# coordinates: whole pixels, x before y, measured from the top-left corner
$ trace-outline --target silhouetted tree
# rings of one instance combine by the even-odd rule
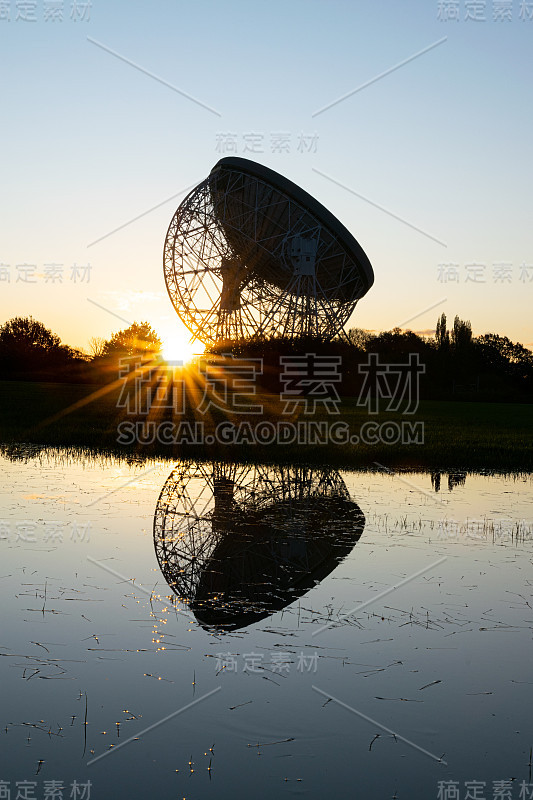
[[[102,347],[102,357],[111,356],[116,357],[142,355],[155,355],[161,351],[163,342],[148,322],[134,322],[129,327],[114,334]]]
[[[447,322],[445,313],[442,313],[440,318],[437,321],[435,337],[437,348],[441,351],[448,350],[450,341],[449,334],[447,328]]]
[[[366,351],[368,344],[373,337],[373,335],[368,331],[364,329],[358,328],[353,328],[348,331],[347,336],[350,343],[354,345],[357,349],[361,350]]]
[[[464,385],[470,385],[475,382],[476,378],[473,359],[472,338],[471,322],[462,320],[456,314],[451,335],[451,352],[452,356],[451,365],[452,376],[454,381]]]
[[[72,367],[82,362],[83,358],[79,351],[61,343],[60,337],[54,333],[43,324],[31,317],[16,317],[6,322],[0,329],[0,373],[5,377],[11,378],[56,379]]]
[[[485,334],[474,339],[475,352],[480,371],[486,372],[495,376],[505,377],[513,386],[515,391],[519,389],[528,393],[533,392],[533,353],[520,343],[514,343],[507,337],[503,337],[496,334]]]
[[[43,353],[49,353],[60,346],[60,337],[55,334],[42,323],[30,317],[16,317],[6,322],[0,329],[0,348],[5,352],[25,354],[38,352]]]
[[[89,340],[89,351],[92,358],[98,358],[103,356],[106,343],[105,339],[101,337],[91,337]]]
[[[412,353],[425,354],[431,347],[430,343],[423,339],[411,330],[402,331],[400,328],[395,328],[391,331],[385,331],[371,337],[368,341],[366,347],[367,352],[376,352],[381,355],[383,361],[390,360],[403,362],[408,354]]]
[[[494,363],[498,365],[505,361],[512,364],[521,364],[533,366],[533,353],[520,343],[513,343],[509,338],[490,333],[477,337],[476,342],[477,346],[485,351],[489,360],[494,358]]]
[[[451,335],[451,342],[457,353],[458,352],[465,352],[470,346],[472,342],[472,330],[470,321],[461,320],[456,314],[454,321],[454,326]]]

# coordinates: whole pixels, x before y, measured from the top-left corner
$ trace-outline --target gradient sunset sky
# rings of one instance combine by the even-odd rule
[[[0,16],[2,136],[0,275],[0,323],[14,316],[31,314],[73,346],[87,348],[90,336],[107,337],[130,321],[146,319],[166,338],[186,333],[168,299],[163,279],[162,250],[168,224],[185,191],[205,178],[218,159],[232,154],[259,161],[301,185],[340,218],[364,248],[375,270],[375,285],[357,307],[350,325],[382,331],[398,325],[429,333],[441,312],[471,320],[474,333],[496,332],[533,347],[532,149],[533,2],[415,0],[242,2],[157,2],[153,4],[103,0],[86,3],[11,0]]]

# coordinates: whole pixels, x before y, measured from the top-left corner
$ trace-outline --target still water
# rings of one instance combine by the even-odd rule
[[[533,687],[533,500],[531,475],[392,473],[377,467],[375,471],[341,472],[325,468],[120,460],[109,457],[20,448],[3,452],[0,524],[2,619],[0,646],[0,797],[13,798],[222,798],[322,797],[325,793],[356,798],[533,798],[531,767]]]

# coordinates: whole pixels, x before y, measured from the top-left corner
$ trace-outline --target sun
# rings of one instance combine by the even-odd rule
[[[177,331],[166,335],[163,339],[162,355],[165,361],[173,363],[180,362],[184,364],[192,360],[194,356],[202,351],[203,349],[198,341],[191,342],[188,334]]]

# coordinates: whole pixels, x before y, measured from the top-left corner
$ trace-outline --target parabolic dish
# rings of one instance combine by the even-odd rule
[[[194,188],[177,209],[167,232],[164,253],[164,266],[167,289],[178,314],[193,334],[205,343],[259,336],[279,335],[291,338],[312,336],[330,340],[341,330],[353,312],[357,302],[371,287],[374,279],[372,267],[363,250],[351,233],[330,212],[308,193],[275,171],[247,159],[232,157],[220,160],[212,169],[207,179]]]

